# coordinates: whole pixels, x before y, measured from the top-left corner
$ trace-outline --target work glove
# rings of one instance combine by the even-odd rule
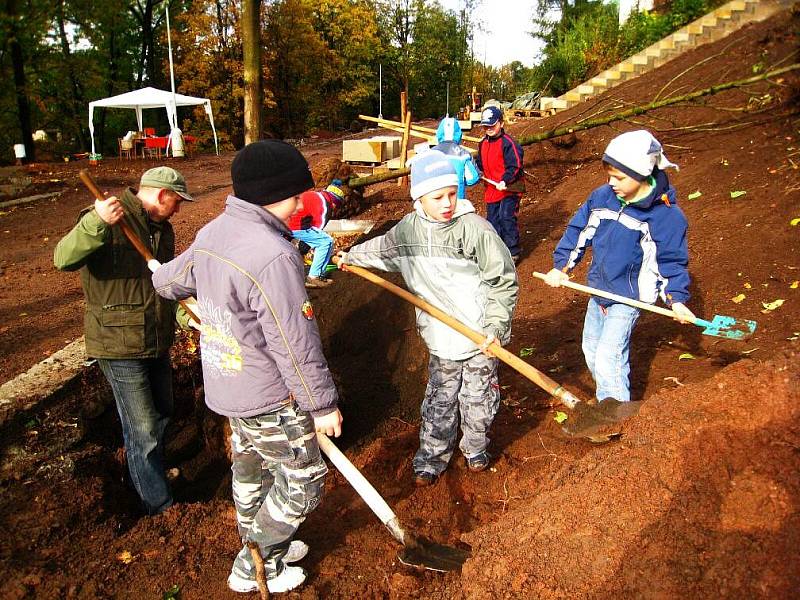
[[[507,189],[507,185],[505,181],[501,180],[500,179],[495,186],[497,190],[501,191],[505,191]]]
[[[545,279],[545,283],[553,287],[560,287],[562,283],[569,280],[569,276],[564,272],[558,269],[553,268],[546,274]]]
[[[689,324],[693,324],[696,318],[692,311],[682,303],[676,302],[671,305],[672,310],[675,315],[674,319],[680,323]]]
[[[494,355],[489,348],[497,339],[497,338],[493,332],[490,332],[487,336],[483,343],[479,347],[480,351],[487,356],[494,357]]]

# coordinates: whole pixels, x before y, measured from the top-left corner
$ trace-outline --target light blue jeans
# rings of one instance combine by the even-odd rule
[[[617,302],[604,309],[592,297],[588,303],[583,332],[582,347],[586,361],[596,384],[596,399],[601,400],[612,398],[622,402],[630,402],[630,373],[629,354],[631,333],[639,316],[639,309]]]
[[[122,426],[128,467],[132,482],[149,515],[158,514],[173,504],[173,500],[165,475],[163,455],[163,444],[164,432],[173,410],[172,373],[168,356],[148,359],[98,359],[98,364],[112,387]]]
[[[293,237],[307,244],[315,250],[309,272],[309,277],[321,277],[324,273],[327,265],[332,255],[334,246],[333,238],[322,230],[316,227],[312,227],[308,229],[292,231]]]

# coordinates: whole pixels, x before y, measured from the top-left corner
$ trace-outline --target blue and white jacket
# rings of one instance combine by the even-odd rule
[[[593,259],[587,278],[589,286],[654,305],[659,295],[667,305],[677,302],[688,302],[690,277],[688,272],[687,219],[676,203],[676,193],[664,172],[657,169],[654,174],[655,184],[649,196],[632,204],[622,204],[608,184],[594,190],[571,220],[554,253],[554,267],[568,273],[579,263],[588,247],[592,247]],[[614,304],[612,300],[594,297],[602,307]]]
[[[473,161],[471,153],[461,145],[462,131],[456,119],[448,117],[440,122],[436,133],[438,144],[432,148],[443,152],[452,163],[456,170],[458,181],[457,199],[466,199],[466,186],[472,186],[479,181],[480,175]]]

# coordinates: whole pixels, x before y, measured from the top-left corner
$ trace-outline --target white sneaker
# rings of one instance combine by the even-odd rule
[[[270,593],[281,593],[289,591],[299,586],[305,581],[306,575],[305,571],[301,567],[291,566],[286,566],[281,574],[277,577],[267,580],[267,586]],[[244,578],[237,575],[232,572],[229,576],[227,581],[229,589],[236,592],[245,593],[249,593],[258,591],[258,586],[255,579]]]
[[[267,586],[270,593],[281,593],[289,591],[301,585],[306,580],[306,573],[301,567],[293,566],[286,566],[282,572],[278,577],[267,580]]]
[[[283,559],[284,563],[293,563],[301,560],[308,554],[309,546],[300,540],[293,540],[290,544],[287,552]]]

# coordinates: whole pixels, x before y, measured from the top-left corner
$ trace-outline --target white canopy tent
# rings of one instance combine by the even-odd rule
[[[135,110],[139,130],[142,130],[142,109],[161,108],[166,109],[168,119],[171,129],[177,129],[177,106],[188,106],[203,105],[205,112],[209,119],[213,134],[216,153],[219,154],[217,136],[211,106],[209,99],[188,96],[150,87],[140,89],[96,101],[89,102],[89,128],[92,141],[92,153],[95,154],[93,115],[95,107],[127,108]]]

